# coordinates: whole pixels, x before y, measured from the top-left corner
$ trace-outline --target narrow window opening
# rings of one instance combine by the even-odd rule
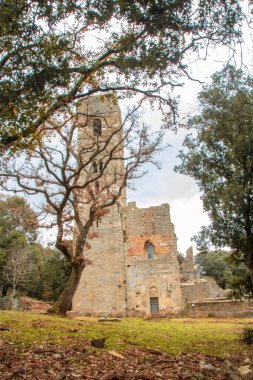
[[[93,160],[92,166],[93,172],[96,173],[97,173],[97,163],[94,161]]]
[[[99,163],[99,170],[101,174],[103,171],[103,163],[101,160]]]
[[[102,132],[102,124],[101,119],[98,118],[94,118],[93,121],[93,131],[95,136],[100,136]]]
[[[147,253],[148,257],[149,260],[153,259],[155,253],[155,249],[153,244],[149,242],[145,245],[145,249]]]

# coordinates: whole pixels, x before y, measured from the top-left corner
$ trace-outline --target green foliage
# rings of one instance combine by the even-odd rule
[[[23,198],[17,197],[11,197],[0,200],[0,285],[3,289],[4,294],[8,286],[4,279],[3,272],[9,257],[14,249],[25,249],[29,251],[29,256],[33,266],[32,282],[23,283],[19,288],[19,292],[43,300],[56,300],[63,288],[70,273],[70,268],[62,254],[58,251],[44,248],[35,243],[37,236],[37,231],[38,225],[36,215]]]
[[[21,247],[23,248],[34,242],[37,236],[37,220],[35,212],[30,207],[23,198],[17,197],[10,197],[0,199],[0,286],[5,287],[6,284],[1,274],[6,263],[8,256],[15,247]]]
[[[0,248],[4,248],[12,242],[18,239],[19,235],[23,235],[25,239],[29,242],[35,242],[37,235],[37,219],[36,214],[26,202],[23,198],[19,197],[9,197],[0,199]]]
[[[20,0],[13,2],[7,0],[0,4],[0,52],[0,141],[3,149],[18,142],[21,148],[36,137],[37,130],[56,112],[90,94],[121,90],[135,91],[139,90],[154,98],[158,97],[174,110],[175,103],[170,97],[170,87],[176,85],[180,75],[187,75],[187,68],[183,59],[186,54],[213,43],[229,43],[240,35],[239,26],[242,16],[239,0],[217,0],[196,2],[192,0],[159,0],[138,1],[120,0],[57,0],[53,2]],[[167,84],[167,94],[164,98],[159,95],[160,88]]]
[[[203,228],[195,239],[199,248],[203,252],[208,251],[211,244],[217,247],[232,247],[234,262],[247,264],[253,276],[253,233],[252,228],[253,220],[253,104],[252,77],[230,66],[226,66],[222,71],[213,75],[212,83],[204,88],[199,96],[200,108],[200,113],[189,120],[189,127],[193,128],[197,134],[189,134],[183,142],[188,151],[180,151],[180,157],[183,163],[175,169],[195,179],[202,193],[204,210],[208,212],[212,225]]]
[[[217,250],[219,251],[202,252],[198,253],[195,257],[195,261],[199,266],[201,275],[210,277],[214,278],[217,283],[221,288],[226,289],[230,289],[231,291],[229,294],[230,298],[241,299],[246,295],[252,298],[253,296],[253,286],[251,280],[250,273],[245,263],[239,263],[234,261],[232,253],[227,251]]]
[[[242,341],[247,344],[249,345],[253,344],[253,328],[249,327],[245,327],[247,328],[244,328],[242,336]]]
[[[206,252],[198,253],[195,257],[195,261],[199,266],[201,275],[211,277],[215,279],[218,285],[224,289],[229,288],[231,284],[231,279],[233,275],[231,266],[229,264],[227,259],[230,257],[230,253],[223,251],[214,251],[212,252]]]
[[[70,266],[63,255],[59,251],[42,248],[41,246],[36,245],[32,248],[33,250],[33,255],[36,266],[33,275],[33,282],[31,285],[24,288],[23,289],[28,296],[46,301],[55,301],[59,296],[64,287],[68,278],[70,274]]]
[[[231,279],[230,286],[231,291],[229,295],[231,297],[229,298],[237,299],[241,299],[245,297],[246,296],[252,299],[253,297],[253,287],[252,282],[251,275],[246,265],[244,264],[240,264]]]
[[[178,258],[179,264],[181,264],[185,261],[185,257],[182,253],[178,253]]]

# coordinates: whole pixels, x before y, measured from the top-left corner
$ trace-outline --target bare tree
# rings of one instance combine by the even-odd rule
[[[84,268],[89,262],[85,256],[85,249],[89,249],[89,240],[93,237],[89,231],[94,221],[98,220],[109,212],[109,207],[120,201],[127,183],[145,173],[139,169],[143,164],[148,163],[158,164],[155,160],[155,153],[161,149],[162,131],[158,132],[151,135],[147,127],[141,123],[137,112],[140,106],[135,106],[127,115],[122,123],[107,128],[107,132],[100,135],[99,131],[92,133],[91,121],[99,117],[105,126],[108,124],[107,116],[90,114],[88,109],[79,116],[66,111],[63,119],[57,118],[52,119],[40,132],[41,140],[35,148],[29,152],[23,153],[18,152],[10,157],[6,155],[2,161],[0,176],[2,186],[6,191],[23,192],[40,200],[39,218],[41,227],[57,227],[57,233],[55,246],[63,253],[71,265],[71,274],[61,295],[54,305],[51,311],[64,316],[71,303]],[[83,139],[80,131],[84,131],[87,138]],[[75,236],[74,245],[72,241],[73,232]],[[77,148],[77,140],[80,142]]]
[[[30,281],[33,268],[34,268],[34,262],[32,259],[31,253],[28,248],[21,245],[16,245],[16,244],[11,247],[7,257],[7,261],[2,270],[2,276],[5,281],[11,288],[11,292],[8,297],[7,304],[7,309],[12,310],[13,306],[13,302],[16,292],[17,287],[26,285]]]

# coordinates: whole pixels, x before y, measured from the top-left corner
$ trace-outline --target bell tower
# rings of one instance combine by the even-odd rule
[[[92,262],[84,270],[77,290],[73,300],[73,310],[84,314],[100,314],[113,313],[125,314],[126,308],[125,268],[124,247],[124,237],[122,225],[122,209],[126,204],[126,194],[124,188],[117,202],[108,208],[108,213],[99,220],[95,222],[90,232],[93,238],[89,240],[90,248],[85,250],[85,256]],[[78,196],[81,204],[83,218],[87,215],[90,206],[88,200],[92,190],[93,197],[106,199],[106,193],[109,197],[114,190],[117,194],[117,187],[125,173],[123,155],[123,137],[121,115],[116,97],[98,97],[89,98],[80,103],[78,109],[78,122],[79,126],[78,141],[78,154],[85,163],[80,178],[91,179],[91,185]]]

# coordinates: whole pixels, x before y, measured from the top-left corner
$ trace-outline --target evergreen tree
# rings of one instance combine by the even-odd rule
[[[204,210],[208,212],[211,222],[210,226],[203,228],[195,239],[201,252],[210,250],[210,243],[216,247],[231,247],[234,263],[246,263],[250,271],[253,282],[253,92],[252,87],[253,81],[252,77],[230,66],[226,66],[222,71],[213,75],[212,83],[204,88],[199,96],[200,108],[200,113],[189,120],[189,127],[193,128],[193,133],[187,136],[183,145],[188,149],[180,152],[181,164],[175,170],[192,177],[196,180],[202,194]]]

